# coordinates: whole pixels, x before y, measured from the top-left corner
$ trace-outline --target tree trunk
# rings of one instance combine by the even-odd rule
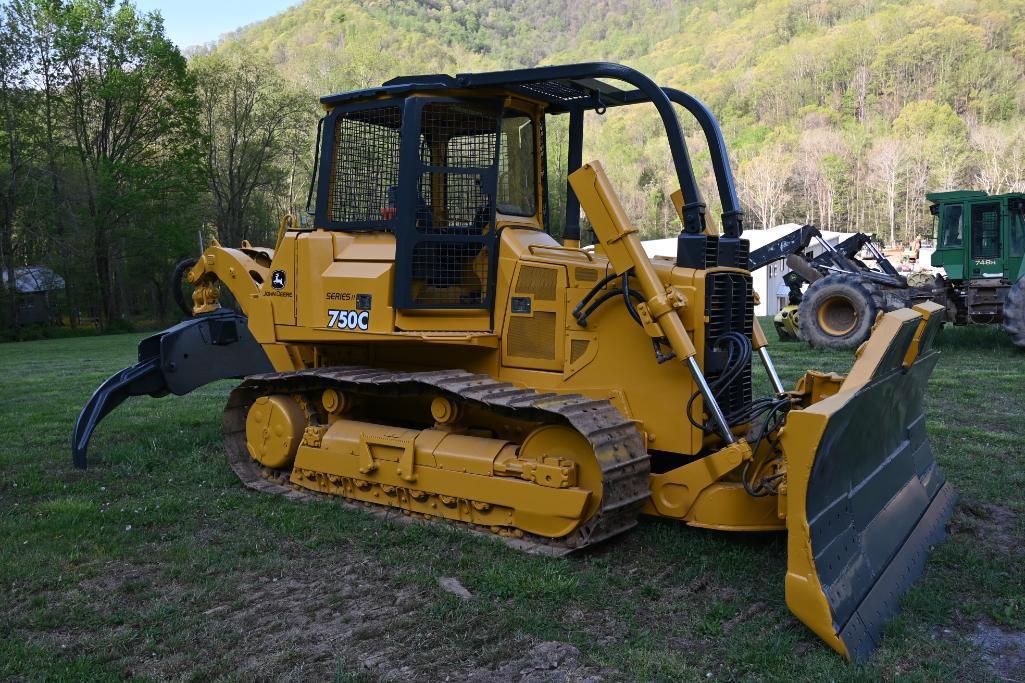
[[[9,312],[11,324],[15,330],[19,327],[17,312],[17,301],[18,295],[15,274],[15,259],[13,247],[13,239],[14,205],[18,182],[19,162],[17,149],[18,139],[15,127],[11,99],[11,92],[5,77],[1,94],[8,148],[9,176],[3,199],[4,205],[3,223],[0,227],[0,259],[7,270],[7,285]]]
[[[56,245],[61,254],[66,301],[69,317],[69,323],[72,329],[77,327],[74,293],[70,275],[70,264],[66,242],[64,215],[59,176],[57,168],[56,148],[54,132],[53,97],[50,62],[43,51],[41,62],[43,69],[44,95],[44,109],[46,120],[47,152],[47,165],[51,183],[51,196],[53,223],[58,244]]]
[[[98,217],[94,217],[94,259],[95,269],[100,291],[100,320],[101,328],[106,329],[111,321],[115,316],[115,305],[111,274],[110,250],[108,242],[108,235],[106,227]]]
[[[156,318],[163,324],[167,319],[167,308],[165,284],[160,278],[154,277],[151,281],[154,288],[154,298]]]
[[[12,236],[13,226],[13,212],[10,201],[5,201],[3,223],[0,233],[0,257],[6,270],[7,280],[5,288],[7,295],[8,313],[11,326],[15,330],[20,326],[17,313],[17,301],[18,295],[15,274],[15,261]]]

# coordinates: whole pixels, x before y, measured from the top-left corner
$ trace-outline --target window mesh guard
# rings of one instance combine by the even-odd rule
[[[399,164],[402,115],[398,105],[345,113],[336,119],[334,132],[334,154],[328,202],[329,220],[333,222],[367,227],[371,224],[388,227],[394,217],[395,195],[399,181]]]
[[[972,207],[972,259],[994,259],[1000,257],[1000,204],[979,204]]]
[[[486,308],[491,302],[491,277],[495,206],[494,191],[498,135],[498,110],[463,103],[438,102],[425,104],[421,114],[419,168],[416,181],[416,211],[415,230],[411,230],[409,300],[405,303],[414,308]]]

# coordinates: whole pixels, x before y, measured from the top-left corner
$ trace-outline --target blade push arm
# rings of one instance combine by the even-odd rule
[[[678,358],[686,363],[720,435],[727,444],[734,444],[736,439],[695,358],[696,350],[678,313],[686,304],[682,295],[673,288],[662,284],[641,245],[637,229],[632,227],[599,162],[592,162],[583,166],[569,176],[569,181],[591,223],[593,229],[616,272],[622,275],[632,269],[645,301],[636,306],[647,333],[654,338],[664,337]]]

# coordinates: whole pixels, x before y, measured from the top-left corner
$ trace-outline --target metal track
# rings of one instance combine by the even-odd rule
[[[632,528],[649,493],[650,462],[642,437],[633,422],[628,420],[608,401],[590,399],[578,394],[542,393],[462,370],[407,372],[361,367],[330,367],[283,373],[272,373],[250,376],[231,393],[224,414],[223,436],[229,464],[248,488],[278,494],[294,500],[321,498],[325,495],[294,486],[279,472],[266,469],[250,457],[245,440],[246,415],[257,397],[270,393],[299,393],[330,388],[385,397],[428,393],[475,403],[503,415],[530,421],[569,425],[590,441],[603,476],[601,505],[594,516],[565,537],[553,539],[527,533],[506,539],[512,546],[532,552],[560,555],[591,545]],[[384,512],[393,519],[398,508],[369,504],[340,498],[348,503]],[[459,524],[470,529],[482,529],[469,523]]]

